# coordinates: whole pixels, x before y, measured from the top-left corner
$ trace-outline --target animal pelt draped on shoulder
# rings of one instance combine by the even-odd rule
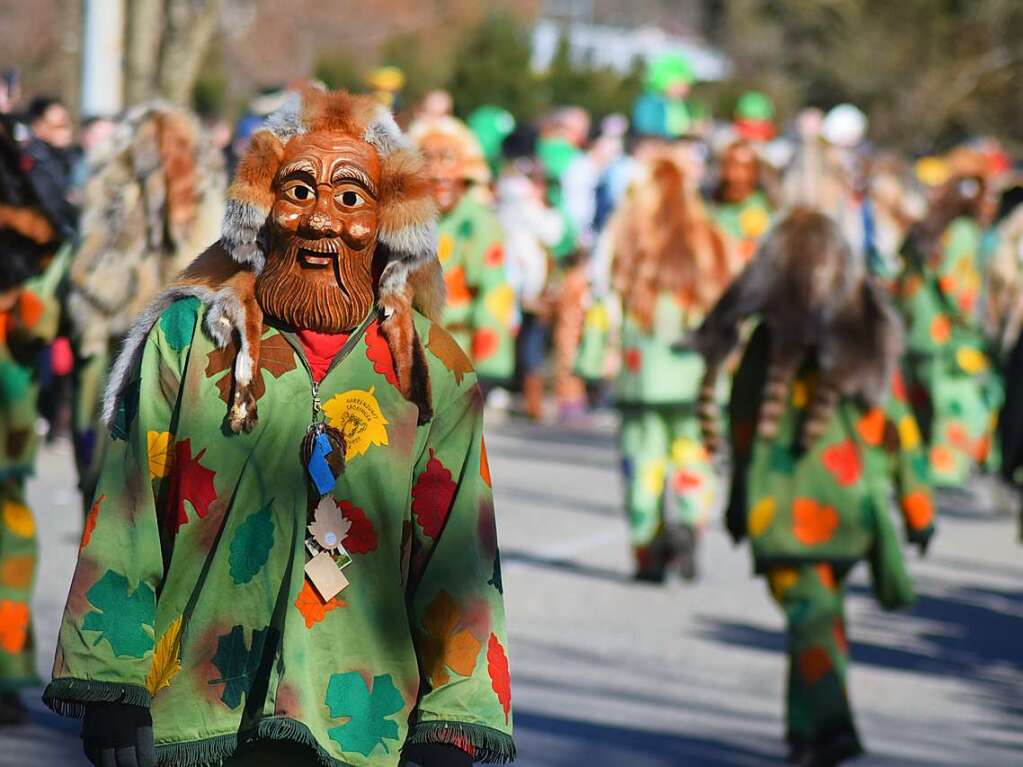
[[[2,261],[0,268],[0,293],[16,288],[26,280],[42,272],[60,243],[56,229],[45,213],[24,169],[22,152],[14,133],[14,121],[0,114],[0,254]]]
[[[251,430],[257,419],[251,386],[257,366],[265,318],[256,297],[256,282],[266,263],[268,248],[267,222],[274,200],[274,183],[287,142],[296,136],[323,131],[358,139],[374,147],[382,164],[378,200],[378,234],[374,253],[375,297],[381,332],[390,348],[402,394],[419,407],[421,423],[432,417],[429,381],[421,342],[413,325],[413,308],[437,322],[445,300],[443,279],[436,253],[435,211],[421,159],[401,132],[388,109],[370,97],[309,89],[295,94],[254,133],[229,189],[219,240],[208,248],[167,287],[137,319],[111,372],[104,404],[103,419],[110,424],[149,331],[165,308],[178,298],[195,295],[207,306],[203,328],[221,348],[234,345],[237,351],[233,368],[233,394],[226,425],[234,432]]]
[[[707,371],[701,393],[700,412],[707,446],[715,450],[719,443],[715,419],[711,418],[716,380],[723,362],[738,343],[740,323],[752,316],[758,316],[770,332],[769,366],[757,427],[758,435],[768,440],[775,436],[791,385],[801,365],[813,354],[820,371],[800,441],[807,448],[823,431],[841,397],[860,397],[868,405],[880,404],[887,392],[902,349],[902,326],[887,297],[868,275],[863,258],[854,253],[831,218],[813,210],[797,208],[790,212],[768,235],[753,260],[725,293],[693,337],[694,346],[705,356]]]
[[[97,151],[83,195],[80,243],[71,266],[69,304],[79,352],[86,357],[100,351],[127,332],[139,312],[211,241],[217,237],[226,185],[223,157],[194,118],[186,112],[158,103],[132,108],[118,123],[108,144]]]
[[[689,307],[705,312],[720,295],[734,274],[736,262],[729,250],[722,235],[710,221],[695,191],[687,187],[682,166],[667,152],[654,155],[648,162],[643,177],[633,187],[614,219],[612,235],[614,258],[612,265],[612,283],[624,306],[642,328],[651,328],[655,297],[662,292],[676,293]]]

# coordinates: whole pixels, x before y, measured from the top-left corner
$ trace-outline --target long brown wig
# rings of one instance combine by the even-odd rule
[[[644,330],[652,327],[656,295],[666,291],[677,294],[683,303],[702,314],[710,309],[729,284],[737,269],[737,261],[727,246],[724,238],[708,217],[694,189],[687,185],[683,169],[676,159],[668,153],[659,153],[649,160],[647,180],[635,186],[616,217],[613,241],[612,283],[615,290],[622,298],[624,307]]]

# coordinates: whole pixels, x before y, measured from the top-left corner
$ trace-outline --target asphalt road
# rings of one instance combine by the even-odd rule
[[[783,623],[762,582],[750,576],[748,551],[734,548],[718,528],[708,531],[701,556],[703,576],[696,584],[658,587],[632,583],[620,499],[617,458],[610,424],[566,431],[511,421],[489,427],[488,446],[496,491],[504,567],[519,764],[530,767],[640,767],[773,765],[782,763]],[[920,597],[913,611],[887,615],[874,604],[861,569],[854,577],[849,609],[852,695],[869,755],[854,763],[862,767],[944,765],[1023,765],[1023,552],[1009,517],[986,515],[957,503],[942,509],[940,532],[926,560],[910,557]],[[59,620],[76,553],[80,520],[68,446],[62,443],[45,451],[29,493],[41,535],[41,564],[35,608],[40,673],[47,678]],[[76,724],[46,712],[33,691],[31,726],[0,731],[0,767],[83,766]]]

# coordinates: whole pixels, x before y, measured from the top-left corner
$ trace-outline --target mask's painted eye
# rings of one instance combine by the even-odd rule
[[[285,198],[293,202],[297,202],[302,203],[310,200],[314,198],[315,194],[314,190],[306,184],[301,182],[296,182],[284,188],[284,194]]]
[[[336,198],[342,206],[352,208],[362,205],[365,201],[361,195],[357,192],[352,190],[346,190],[338,194]]]

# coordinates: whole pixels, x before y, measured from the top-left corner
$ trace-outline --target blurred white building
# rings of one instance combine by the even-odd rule
[[[537,72],[546,70],[554,56],[562,35],[568,33],[572,59],[579,62],[588,62],[595,67],[608,66],[622,73],[628,72],[636,58],[646,60],[668,52],[678,52],[691,62],[697,81],[718,81],[729,77],[732,63],[723,53],[697,38],[670,34],[659,28],[650,26],[630,28],[590,23],[575,20],[568,22],[542,17],[534,27],[532,37],[532,66]]]

